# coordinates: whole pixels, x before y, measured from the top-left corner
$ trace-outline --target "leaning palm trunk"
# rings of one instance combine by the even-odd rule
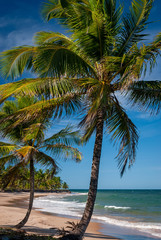
[[[104,123],[103,117],[103,113],[100,111],[98,115],[98,119],[96,129],[96,136],[94,148],[93,157],[92,167],[91,174],[90,185],[89,189],[88,196],[85,209],[82,217],[78,225],[74,231],[73,232],[77,237],[77,239],[81,240],[87,228],[92,216],[95,202],[97,191],[98,182],[99,170],[100,161],[102,145],[103,137],[103,121]]]
[[[28,209],[26,215],[22,221],[15,226],[15,228],[19,229],[23,227],[26,223],[28,220],[32,209],[34,196],[34,166],[33,159],[31,156],[30,165],[30,196]]]

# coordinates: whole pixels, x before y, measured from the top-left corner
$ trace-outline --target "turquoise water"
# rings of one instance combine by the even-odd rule
[[[108,214],[112,216],[125,217],[129,217],[136,218],[136,220],[147,222],[157,222],[161,223],[161,190],[98,190],[95,207],[95,213],[100,214],[106,215]],[[82,196],[76,195],[78,196],[72,197],[72,198],[77,201],[82,202],[86,201],[86,196]],[[82,191],[74,190],[74,192],[85,192],[87,191]]]
[[[93,216],[93,220],[103,223],[103,233],[111,235],[122,238],[126,240],[144,240],[161,239],[161,190],[98,190],[96,202]],[[35,207],[41,207],[45,211],[67,216],[76,217],[80,218],[82,214],[84,209],[87,196],[87,190],[79,190],[75,189],[77,190],[72,190],[72,194],[68,194],[56,196],[49,196],[37,199],[34,204]]]

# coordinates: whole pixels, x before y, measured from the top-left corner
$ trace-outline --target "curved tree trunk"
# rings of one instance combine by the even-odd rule
[[[93,158],[91,174],[90,185],[89,189],[88,196],[85,209],[82,217],[78,225],[74,231],[72,232],[74,233],[76,237],[75,239],[77,239],[81,240],[87,228],[92,216],[95,202],[97,191],[98,181],[99,169],[101,153],[102,148],[103,134],[103,122],[104,124],[103,117],[103,113],[101,110],[98,114],[97,124],[96,131],[95,146],[94,144]]]
[[[23,220],[16,225],[15,228],[19,229],[23,227],[26,223],[28,220],[32,209],[34,196],[34,164],[33,159],[31,156],[30,163],[30,196],[28,210],[26,214],[26,215]]]

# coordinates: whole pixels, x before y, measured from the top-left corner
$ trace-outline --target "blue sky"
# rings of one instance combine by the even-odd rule
[[[116,147],[110,141],[109,136],[104,136],[100,170],[99,184],[99,188],[116,189],[133,189],[144,188],[161,189],[161,113],[157,116],[150,116],[149,113],[141,112],[137,109],[133,110],[130,105],[127,105],[127,112],[138,128],[140,137],[137,153],[136,163],[134,165],[130,170],[127,169],[122,179],[120,177],[115,158],[117,154]],[[35,33],[39,31],[48,31],[65,32],[54,20],[49,23],[44,22],[41,17],[40,10],[41,0],[15,0],[17,1],[9,0],[6,2],[1,0],[0,15],[0,51],[3,51],[19,45],[32,45],[33,43],[32,39]],[[59,174],[62,178],[64,180],[69,184],[70,188],[88,188],[89,183],[92,158],[92,154],[94,142],[94,135],[86,146],[81,147],[80,150],[82,151],[83,157],[82,163],[78,164],[74,163],[71,161],[67,162],[59,161],[62,170]],[[160,12],[161,6],[161,1],[156,0],[149,19],[155,23],[150,24],[146,31],[150,35],[147,39],[152,40],[155,34],[161,31],[161,16]],[[158,58],[158,64],[151,75],[147,74],[146,79],[149,80],[161,80],[161,60]],[[65,120],[54,126],[58,129],[65,126],[70,120]],[[125,7],[132,1],[130,0],[125,1]],[[4,79],[0,79],[0,83],[4,83]],[[50,130],[50,134],[54,131],[54,127]],[[28,76],[27,72],[22,78]],[[76,123],[77,119],[72,122]]]

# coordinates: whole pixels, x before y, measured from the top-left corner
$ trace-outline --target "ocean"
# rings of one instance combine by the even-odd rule
[[[96,221],[101,223],[103,227],[101,231],[102,233],[127,240],[148,240],[161,239],[161,190],[98,190],[93,217],[92,216],[93,221]],[[84,209],[87,196],[87,190],[71,190],[72,194],[60,194],[56,196],[49,196],[37,198],[34,201],[34,208],[41,208],[41,211],[49,212],[55,214],[69,217],[80,218],[82,214]]]

